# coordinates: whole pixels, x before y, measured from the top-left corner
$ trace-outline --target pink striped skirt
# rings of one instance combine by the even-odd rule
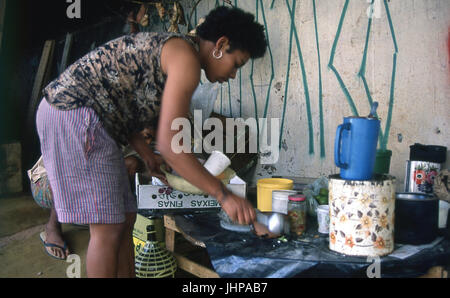
[[[131,191],[127,172],[121,150],[103,127],[98,117],[93,109],[85,107],[64,111],[50,106],[44,98],[39,105],[36,119],[44,165],[46,169],[53,194],[54,205],[59,222],[86,224],[94,223],[105,224],[122,223],[125,219],[125,213],[137,211],[136,199]]]

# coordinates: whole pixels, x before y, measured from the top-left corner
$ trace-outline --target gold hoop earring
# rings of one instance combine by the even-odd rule
[[[223,53],[222,52],[221,50],[218,56],[216,53],[217,49],[214,49],[213,53],[212,54],[215,59],[219,59],[222,58]]]

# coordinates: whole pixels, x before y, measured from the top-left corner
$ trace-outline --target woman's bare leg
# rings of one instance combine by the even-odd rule
[[[118,273],[118,277],[129,278],[135,278],[135,258],[133,238],[133,230],[136,219],[136,213],[126,213],[126,217],[124,231],[121,243],[119,250]]]
[[[61,224],[58,221],[56,211],[52,206],[48,223],[45,225],[46,243],[56,244],[61,247],[65,246],[64,245],[64,240],[62,234]],[[61,258],[65,258],[69,255],[69,251],[68,247],[65,251],[57,247],[46,247],[46,249],[54,255]]]
[[[117,277],[119,258],[119,252],[124,231],[125,223],[119,224],[90,224],[90,239],[88,247],[86,263],[87,269],[87,276],[90,278],[113,278]]]

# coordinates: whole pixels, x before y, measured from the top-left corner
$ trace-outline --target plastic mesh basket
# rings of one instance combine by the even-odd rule
[[[141,278],[155,278],[174,277],[177,267],[176,259],[171,252],[165,249],[160,246],[159,242],[153,239],[148,239],[143,248],[139,252],[135,258],[135,269],[136,277]],[[151,235],[155,236],[156,232],[152,230]]]

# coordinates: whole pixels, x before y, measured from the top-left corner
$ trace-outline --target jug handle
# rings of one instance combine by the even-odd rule
[[[342,133],[344,129],[349,130],[351,126],[350,123],[343,123],[345,124],[340,124],[337,128],[336,132],[334,157],[336,166],[340,168],[346,169],[348,168],[348,164],[346,163],[342,163],[340,158],[341,154],[341,145]]]

